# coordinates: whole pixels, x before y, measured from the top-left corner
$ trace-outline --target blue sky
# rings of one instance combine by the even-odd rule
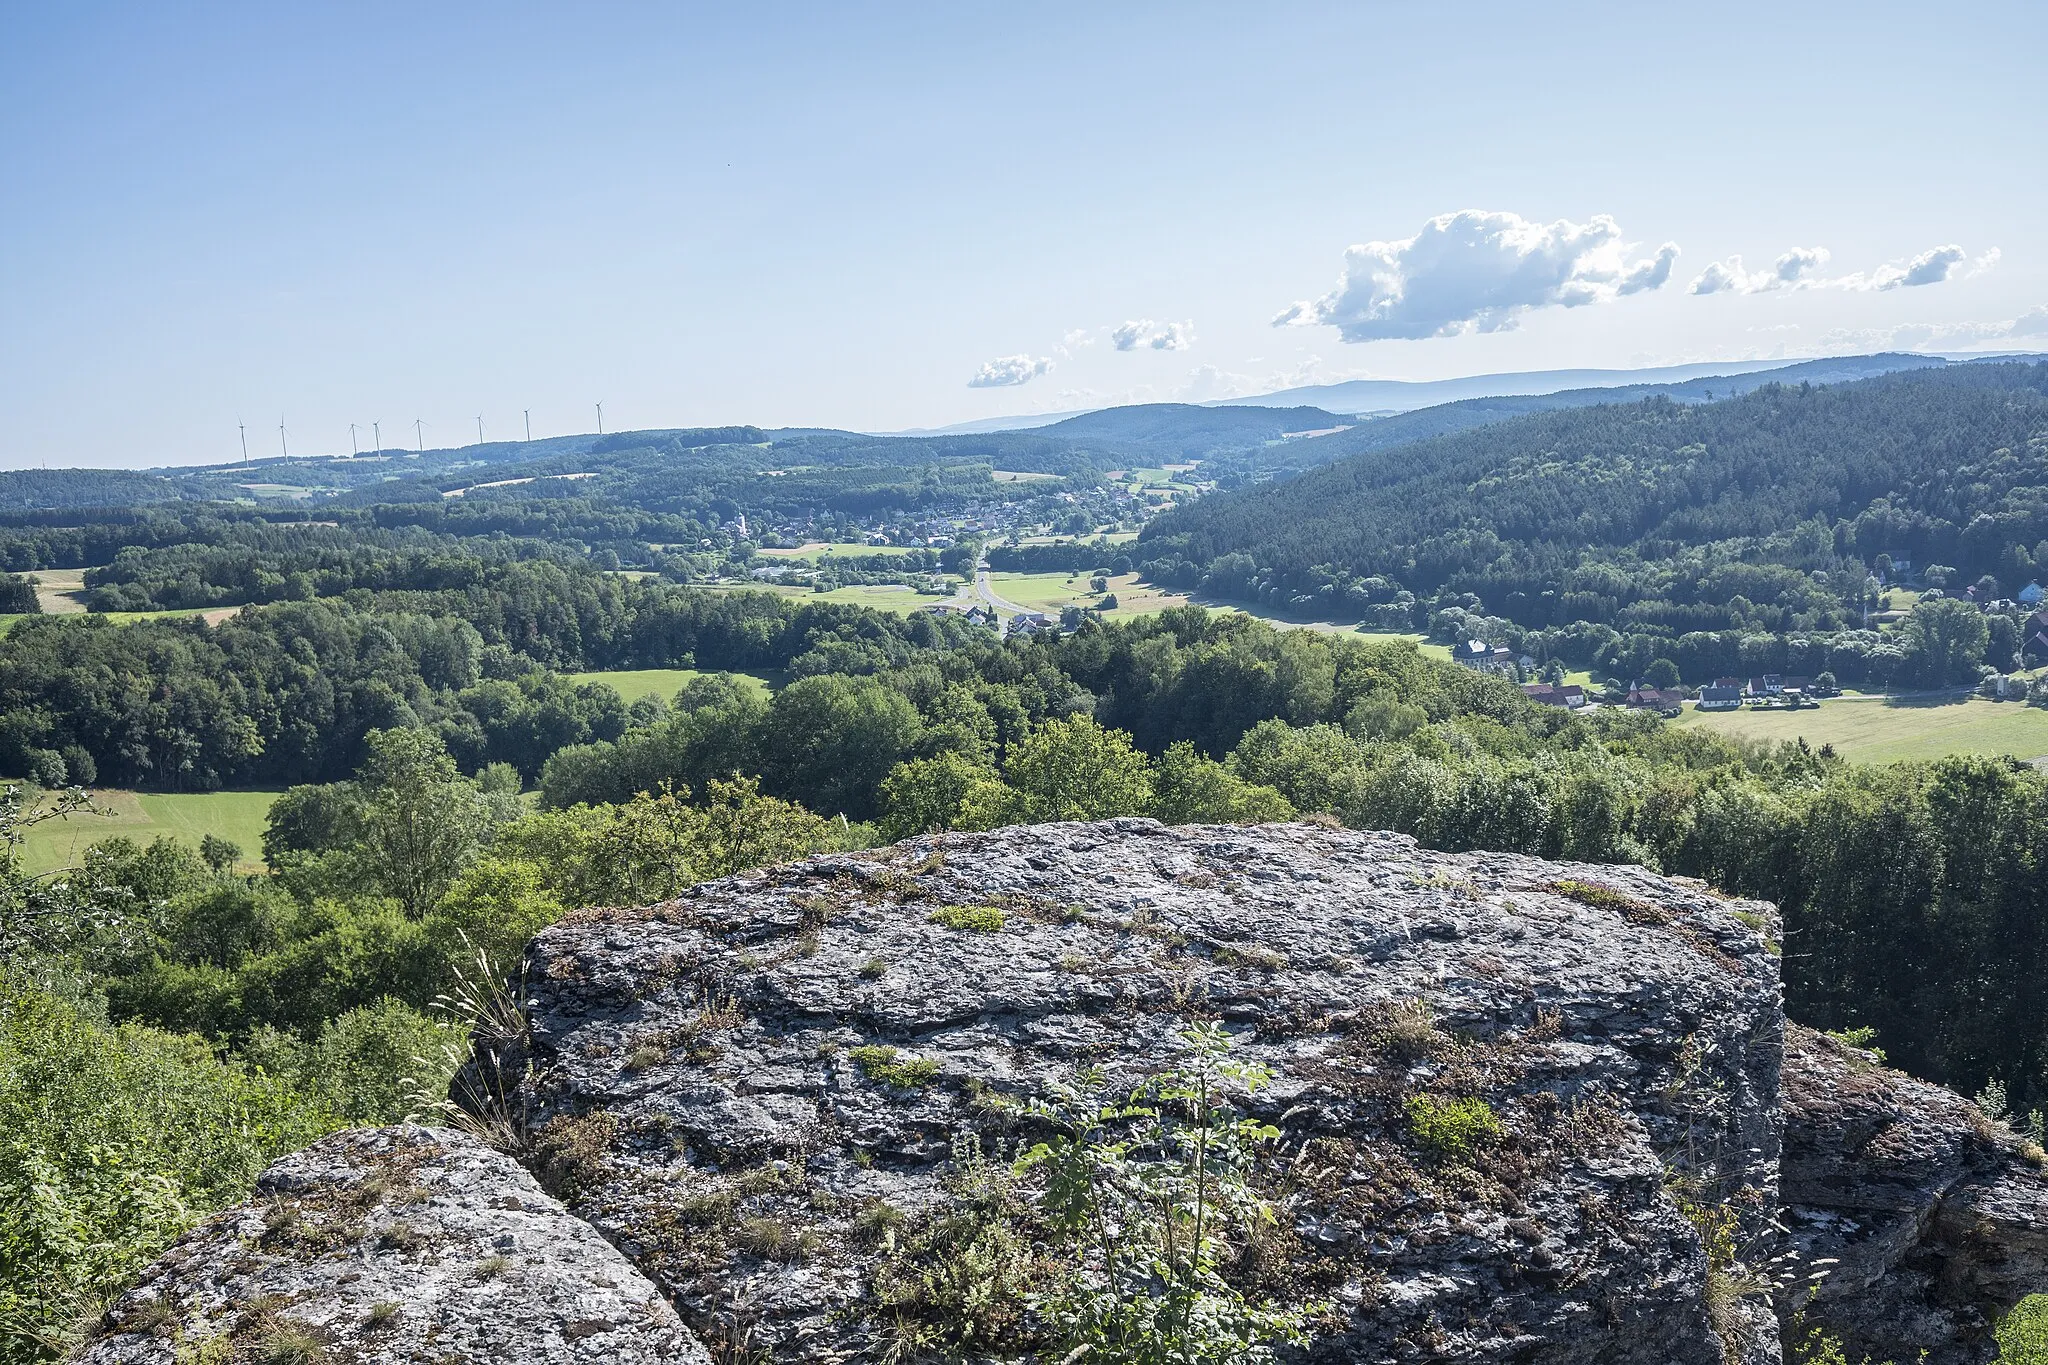
[[[537,435],[590,429],[599,400],[610,428],[741,422],[893,429],[1114,402],[1217,398],[1302,382],[1917,348],[2048,348],[2048,201],[2040,150],[2048,124],[2048,6],[1426,6],[984,5],[9,5],[0,15],[0,465],[165,463],[233,458],[239,419],[255,453],[274,453],[281,417],[297,452],[348,450],[350,421],[407,444],[420,417],[429,445],[517,435],[526,408]]]

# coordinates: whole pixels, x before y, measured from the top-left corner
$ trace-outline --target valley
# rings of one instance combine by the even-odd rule
[[[2048,617],[2035,614],[2048,564],[2048,385],[2038,364],[1894,366],[1832,386],[1684,380],[1698,392],[1474,399],[1369,421],[1295,409],[1115,408],[1021,432],[892,438],[740,428],[669,430],[391,457],[403,476],[340,469],[168,471],[121,483],[140,500],[95,512],[104,477],[0,474],[0,698],[1,948],[105,1012],[63,1016],[71,1066],[115,1048],[140,1079],[95,1084],[267,1107],[254,1127],[192,1111],[114,1142],[134,1168],[173,1173],[199,1207],[241,1199],[261,1161],[335,1129],[392,1123],[447,1086],[467,1045],[442,1022],[451,994],[505,973],[534,937],[601,907],[661,904],[708,879],[807,856],[891,860],[928,839],[1012,837],[1008,830],[1208,827],[1371,831],[1436,856],[1555,859],[1626,879],[1644,868],[1773,905],[1796,955],[1755,940],[1795,1021],[1873,1046],[1909,1074],[1999,1102],[2018,1144],[2041,1139],[2038,882],[2023,851],[2048,816]],[[133,1249],[93,1284],[110,1286],[187,1225],[118,1204],[89,1216]],[[1816,707],[1699,709],[1733,679],[1744,687],[1837,685]],[[860,1074],[911,1084],[926,1073],[909,1040],[856,1046]],[[1007,932],[1010,901],[923,909],[945,935]],[[73,1009],[27,977],[1,977],[0,1013]],[[1217,949],[1216,966],[1270,977],[1290,953],[1257,945]],[[643,1044],[630,1065],[658,1072],[668,1054]],[[877,955],[854,978],[901,973]],[[1543,681],[1580,691],[1545,705]]]

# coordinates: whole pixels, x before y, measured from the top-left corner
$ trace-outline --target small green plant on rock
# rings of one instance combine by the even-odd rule
[[[897,1048],[886,1045],[868,1045],[851,1049],[848,1055],[868,1079],[884,1084],[906,1089],[921,1089],[931,1084],[938,1074],[938,1062],[928,1058],[901,1058]]]
[[[1617,914],[1634,923],[1662,924],[1671,918],[1668,910],[1610,887],[1575,879],[1563,879],[1550,884],[1546,889],[1585,905]]]
[[[943,905],[932,911],[928,917],[931,922],[952,930],[993,934],[1001,931],[1007,922],[1002,908],[990,905],[973,906]]]
[[[1475,1097],[1445,1098],[1424,1094],[1410,1097],[1405,1106],[1411,1130],[1417,1144],[1428,1155],[1441,1162],[1467,1162],[1481,1149],[1502,1137],[1505,1130],[1489,1104]]]
[[[1015,1169],[1043,1181],[1036,1212],[1067,1245],[1072,1267],[1035,1305],[1058,1337],[1064,1359],[1102,1365],[1177,1365],[1268,1360],[1275,1342],[1301,1343],[1315,1307],[1289,1308],[1248,1298],[1224,1273],[1259,1229],[1276,1221],[1275,1209],[1255,1184],[1280,1130],[1237,1112],[1232,1094],[1252,1094],[1270,1080],[1266,1068],[1232,1059],[1233,1037],[1218,1024],[1203,1022],[1183,1032],[1187,1058],[1116,1104],[1073,1090],[1033,1105],[1033,1113],[1060,1133],[1020,1155]]]
[[[1877,1046],[1878,1030],[1870,1025],[1851,1028],[1827,1031],[1827,1036],[1849,1047],[1870,1052],[1882,1063],[1886,1060],[1886,1053]]]
[[[905,1365],[937,1359],[1012,1359],[1043,1344],[1028,1323],[1028,1306],[1055,1272],[1052,1259],[1032,1224],[1031,1209],[1011,1164],[986,1158],[976,1137],[970,1134],[954,1146],[953,1172],[944,1181],[952,1200],[944,1207],[908,1216],[877,1200],[856,1216],[853,1233],[880,1251],[871,1287],[878,1307],[877,1358],[881,1365]]]

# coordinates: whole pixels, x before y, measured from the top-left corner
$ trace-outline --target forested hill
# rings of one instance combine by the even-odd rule
[[[1965,579],[1993,573],[2007,591],[2041,571],[2035,551],[2048,532],[2048,364],[2003,363],[1947,366],[1829,387],[1770,385],[1735,399],[1691,406],[1664,398],[1537,414],[1351,457],[1296,478],[1213,496],[1156,518],[1142,533],[1148,571],[1168,581],[1197,582],[1224,596],[1316,591],[1340,576],[1375,577],[1419,595],[1446,588],[1477,593],[1491,610],[1506,610],[1511,593],[1559,595],[1588,587],[1588,569],[1608,596],[1700,601],[1713,560],[1778,564],[1804,572],[1839,570],[1881,554],[1956,567]]]
[[[1943,367],[1947,362],[1935,357],[1883,352],[1875,355],[1818,359],[1751,373],[1731,373],[1614,387],[1590,387],[1537,394],[1481,396],[1457,400],[1361,422],[1340,433],[1301,442],[1288,452],[1293,465],[1303,468],[1330,463],[1345,456],[1392,447],[1540,412],[1631,402],[1661,396],[1685,403],[1709,402],[1748,393],[1771,384],[1839,384],[1900,371]]]

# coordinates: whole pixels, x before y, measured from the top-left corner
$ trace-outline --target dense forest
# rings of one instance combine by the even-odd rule
[[[655,667],[786,670],[793,675],[880,667],[960,637],[969,626],[925,615],[904,619],[846,606],[757,594],[696,593],[655,580],[631,580],[554,562],[462,560],[431,565],[447,586],[377,592],[357,587],[335,599],[279,603],[242,612],[213,628],[194,618],[147,619],[119,627],[98,616],[38,616],[18,621],[0,646],[0,770],[45,781],[204,790],[333,775],[354,767],[368,731],[407,724],[442,727],[465,758],[504,759],[531,773],[550,751],[505,738],[514,731],[586,738],[586,703],[549,693],[514,704],[509,694],[536,671]]]
[[[1775,655],[1755,662],[1856,680],[1881,676],[1883,640],[1862,628],[1884,567],[1912,564],[1917,582],[1990,600],[2011,595],[2048,569],[2048,366],[2011,363],[1922,369],[1835,387],[1765,385],[1742,397],[1703,405],[1651,399],[1544,413],[1354,456],[1290,481],[1219,494],[1161,515],[1146,526],[1135,557],[1158,582],[1302,610],[1347,611],[1401,629],[1435,626],[1621,672],[1670,656],[1694,682],[1749,663],[1724,635],[1768,637]]]

